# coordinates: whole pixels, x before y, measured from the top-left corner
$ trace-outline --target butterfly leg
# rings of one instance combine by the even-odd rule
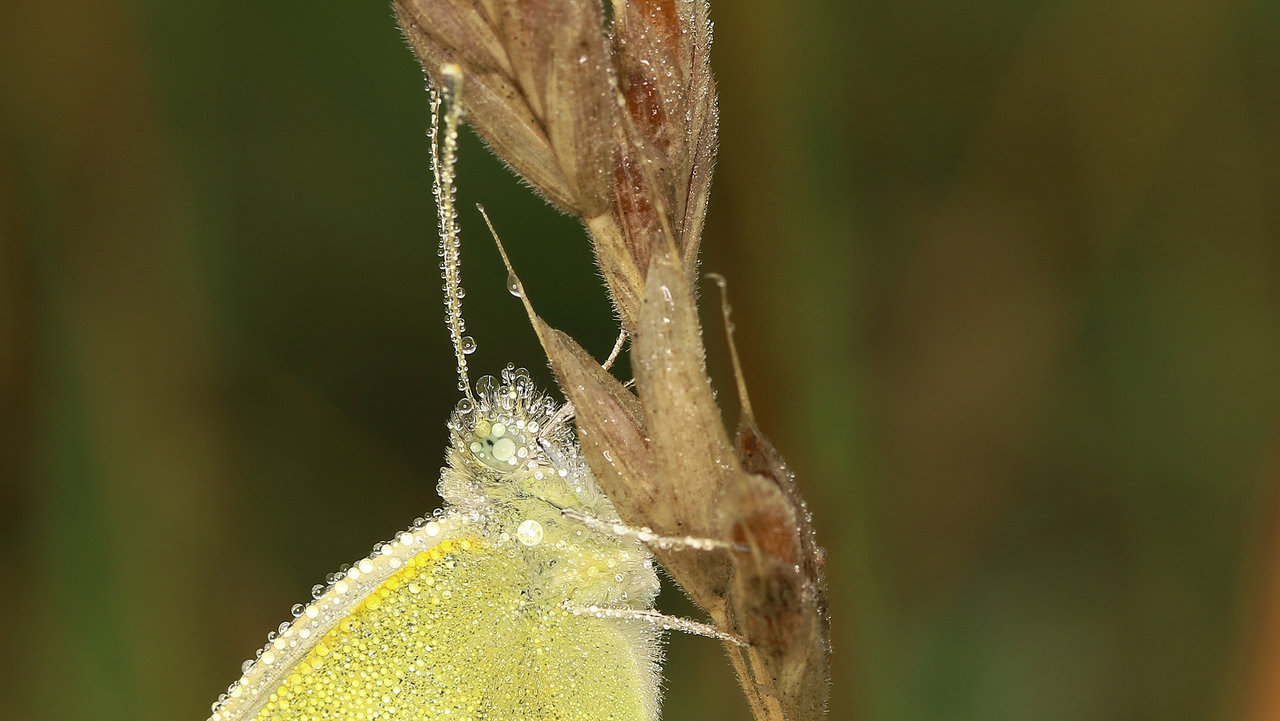
[[[678,537],[662,536],[646,527],[634,527],[618,522],[610,522],[567,509],[560,511],[564,517],[580,523],[595,531],[620,537],[632,538],[652,547],[663,549],[687,549],[711,551],[728,550],[743,552],[749,551],[749,547],[744,544],[715,539],[690,536]]]
[[[605,362],[602,364],[602,368],[607,371],[612,367],[620,354],[627,340],[627,330],[621,329],[614,346]]]
[[[651,611],[628,608],[612,608],[596,606],[579,607],[566,603],[565,608],[576,615],[581,615],[643,622],[648,623],[664,630],[675,631],[712,638],[733,643],[740,646],[750,645],[746,640],[736,635],[721,630],[711,625],[663,614],[657,611]]]

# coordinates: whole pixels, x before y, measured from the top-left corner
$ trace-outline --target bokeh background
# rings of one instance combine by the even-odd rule
[[[1280,32],[1280,3],[1236,0],[1165,0],[824,2],[820,0],[719,0],[714,61],[721,88],[722,140],[702,267],[729,276],[742,352],[761,423],[795,467],[829,556],[834,641],[832,719],[1264,719],[1280,717]],[[438,504],[433,490],[456,392],[439,302],[422,75],[394,27],[387,2],[76,0],[0,6],[0,439],[5,574],[0,681],[5,718],[118,721],[200,719],[245,658],[322,577]],[[580,229],[532,197],[470,137],[461,152],[466,312],[479,345],[472,367],[494,369],[511,360],[551,378],[471,203],[487,204],[540,311],[603,358],[615,332]],[[667,720],[748,718],[717,645],[681,636],[670,642]],[[721,386],[732,395],[713,311],[707,340]],[[676,591],[661,605],[692,615]]]

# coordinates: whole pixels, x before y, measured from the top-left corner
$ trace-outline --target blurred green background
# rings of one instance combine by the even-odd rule
[[[761,424],[796,468],[828,555],[834,638],[832,719],[1259,719],[1280,717],[1280,203],[1280,4],[1229,0],[830,3],[818,0],[719,0],[714,61],[721,88],[722,140],[702,267],[729,276],[741,346]],[[6,719],[158,721],[201,718],[247,656],[323,576],[430,510],[455,390],[439,299],[422,75],[382,2],[83,0],[3,4],[0,24],[0,454],[7,570],[0,691]],[[471,203],[487,204],[540,311],[603,358],[615,332],[580,229],[530,195],[470,137],[461,160],[466,313],[479,345],[472,368],[493,370],[512,359],[551,379]],[[670,642],[667,720],[748,718],[717,645],[681,636]],[[722,388],[732,395],[714,311],[707,343]],[[677,593],[665,594],[663,608],[692,614]]]

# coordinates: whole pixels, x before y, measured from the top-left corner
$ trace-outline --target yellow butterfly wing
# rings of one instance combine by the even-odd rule
[[[411,720],[492,721],[582,720],[652,721],[657,715],[660,652],[656,629],[646,624],[576,614],[540,591],[537,576],[547,559],[532,549],[465,536],[468,524],[452,515],[412,533],[407,532],[355,566],[270,643],[211,717],[211,721]]]

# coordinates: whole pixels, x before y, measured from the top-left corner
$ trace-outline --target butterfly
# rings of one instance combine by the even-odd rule
[[[624,527],[579,450],[572,423],[572,409],[536,389],[527,371],[508,365],[499,374],[468,382],[467,357],[475,347],[462,322],[453,175],[459,118],[455,84],[432,89],[432,154],[448,321],[463,396],[448,419],[450,442],[438,487],[445,505],[316,588],[311,602],[293,607],[293,620],[284,623],[214,706],[209,721],[412,720],[500,721],[577,720],[655,721],[660,701],[661,632],[670,628],[722,638],[713,627],[664,616],[653,609],[659,585],[647,530]]]

